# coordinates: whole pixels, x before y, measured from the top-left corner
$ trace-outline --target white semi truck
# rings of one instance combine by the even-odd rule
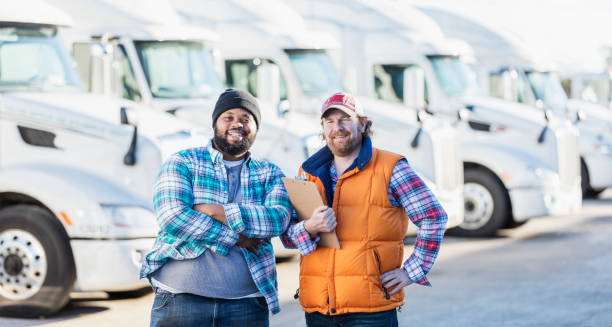
[[[609,68],[604,72],[578,72],[564,73],[562,77],[564,89],[566,93],[571,99],[582,100],[593,103],[595,103],[608,108],[612,111],[612,75]]]
[[[272,88],[280,83],[280,98],[279,107],[290,112],[314,117],[317,121],[323,101],[333,93],[345,89],[330,54],[340,50],[338,41],[327,32],[318,32],[307,29],[301,16],[283,1],[271,1],[257,2],[237,0],[227,1],[180,0],[171,2],[189,23],[213,29],[220,37],[218,44],[225,61],[225,73],[228,84],[256,92],[260,87],[260,66],[265,65],[275,65],[280,73],[279,81],[266,86]],[[417,111],[401,105],[386,103],[368,95],[359,97],[373,123],[374,134],[373,141],[376,146],[403,154],[436,194],[449,216],[449,228],[463,222],[462,171],[456,130],[448,124],[424,112],[417,118]],[[394,117],[380,113],[394,111],[402,113]],[[416,230],[411,224],[409,230]]]
[[[147,286],[148,282],[138,277],[143,255],[150,250],[158,230],[152,208],[153,185],[164,158],[183,148],[205,144],[211,135],[179,122],[169,114],[148,115],[150,110],[124,100],[86,93],[80,83],[72,61],[59,36],[59,28],[71,24],[71,18],[63,12],[41,1],[30,0],[0,5],[0,315],[34,317],[55,313],[67,303],[71,291],[133,291]]]
[[[71,38],[74,56],[82,76],[91,92],[116,95],[148,106],[160,112],[167,112],[212,132],[211,114],[217,97],[223,90],[223,84],[218,74],[224,69],[216,44],[218,36],[207,28],[187,26],[167,1],[133,1],[128,3],[116,0],[100,0],[85,2],[74,0],[54,0],[53,2],[77,19]],[[278,84],[278,72],[264,66],[259,90],[249,90],[259,95],[260,108],[262,112],[262,123],[252,150],[256,156],[270,160],[279,166],[287,176],[296,176],[299,164],[321,144],[317,133],[318,122],[305,115],[286,111],[277,105],[276,94],[267,90],[267,85]],[[92,75],[91,58],[89,48],[93,43],[107,50],[104,56],[107,63],[102,74]]]
[[[463,224],[453,231],[457,234],[475,236],[493,235],[500,227],[516,225],[536,216],[572,214],[581,208],[579,166],[576,145],[576,130],[565,121],[558,119],[546,119],[543,113],[529,107],[478,95],[478,89],[467,67],[455,54],[457,49],[466,47],[464,43],[447,39],[432,20],[404,3],[381,1],[356,1],[338,2],[323,0],[302,1],[292,0],[291,4],[306,18],[312,28],[327,30],[341,40],[342,50],[339,61],[345,71],[357,77],[357,94],[377,97],[387,102],[410,103],[419,95],[410,92],[414,83],[420,84],[426,100],[426,110],[455,124],[460,132],[464,177],[465,218]],[[458,112],[462,117],[467,112],[467,121],[457,119]],[[397,110],[392,117],[402,113]]]
[[[569,100],[555,72],[556,68],[553,63],[544,56],[533,51],[521,40],[502,30],[490,27],[453,12],[436,8],[425,8],[420,9],[436,20],[445,34],[465,40],[472,46],[472,53],[464,54],[468,57],[473,57],[472,67],[477,74],[479,83],[486,94],[499,98],[529,105],[543,112],[547,110],[559,117],[566,117],[571,120],[579,131],[578,148],[580,157],[581,187],[584,196],[595,196],[607,188],[612,187],[612,115],[612,111],[605,107],[579,100]]]

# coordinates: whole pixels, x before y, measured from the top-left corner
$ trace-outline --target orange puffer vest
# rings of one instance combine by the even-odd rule
[[[404,304],[404,290],[389,296],[383,289],[380,277],[382,273],[402,266],[403,252],[403,240],[408,224],[408,219],[402,207],[394,207],[390,202],[388,196],[389,181],[396,163],[403,157],[392,153],[372,148],[369,138],[366,138],[356,165],[341,176],[336,184],[332,206],[338,222],[336,232],[340,242],[340,249],[320,247],[308,256],[302,256],[300,264],[300,302],[304,311],[333,315],[355,312],[376,312],[390,310]],[[308,180],[315,182],[323,199],[327,204],[331,195],[329,178],[321,174],[326,168],[329,172],[329,164],[306,168],[308,161],[301,167]]]

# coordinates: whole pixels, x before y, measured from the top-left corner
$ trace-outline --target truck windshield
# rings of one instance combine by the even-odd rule
[[[135,46],[153,96],[159,98],[206,98],[218,94],[222,89],[222,85],[215,71],[211,50],[206,48],[202,43],[191,41],[136,41]]]
[[[0,26],[0,92],[23,91],[50,92],[68,90],[79,90],[81,86],[69,55],[57,35],[57,31],[55,27]]]
[[[343,90],[342,84],[339,76],[328,54],[323,50],[286,50],[301,87],[305,95],[314,97],[318,96],[327,95]]]
[[[536,99],[541,100],[547,107],[555,109],[563,109],[568,101],[566,93],[563,89],[560,81],[556,74],[548,72],[541,72],[531,71],[526,73],[527,77]]]
[[[459,97],[478,94],[479,90],[474,77],[470,70],[458,57],[450,56],[428,56],[429,59],[434,69],[436,76],[443,91],[448,97]]]

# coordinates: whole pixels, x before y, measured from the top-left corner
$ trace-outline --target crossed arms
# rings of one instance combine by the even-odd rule
[[[226,250],[247,238],[265,239],[282,234],[289,222],[290,216],[290,200],[280,178],[284,175],[276,166],[270,165],[261,169],[268,169],[264,190],[265,194],[263,203],[255,205],[223,204],[214,204],[194,205],[193,186],[192,182],[193,176],[187,162],[181,157],[173,155],[163,166],[158,176],[154,189],[154,208],[157,214],[157,220],[160,227],[163,231],[182,240],[210,245],[215,245]]]

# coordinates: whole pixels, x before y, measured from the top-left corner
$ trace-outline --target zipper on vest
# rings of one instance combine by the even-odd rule
[[[329,296],[327,299],[327,311],[326,315],[330,316],[328,315],[330,315],[329,304]]]
[[[297,288],[295,293],[293,297],[297,300],[299,297],[299,288]]]
[[[381,264],[380,259],[378,253],[375,248],[373,248],[373,252],[378,265],[379,273],[381,273],[382,275]],[[388,301],[390,298],[390,296],[387,289],[382,283],[382,280],[381,282],[381,287],[385,294],[385,297]]]

